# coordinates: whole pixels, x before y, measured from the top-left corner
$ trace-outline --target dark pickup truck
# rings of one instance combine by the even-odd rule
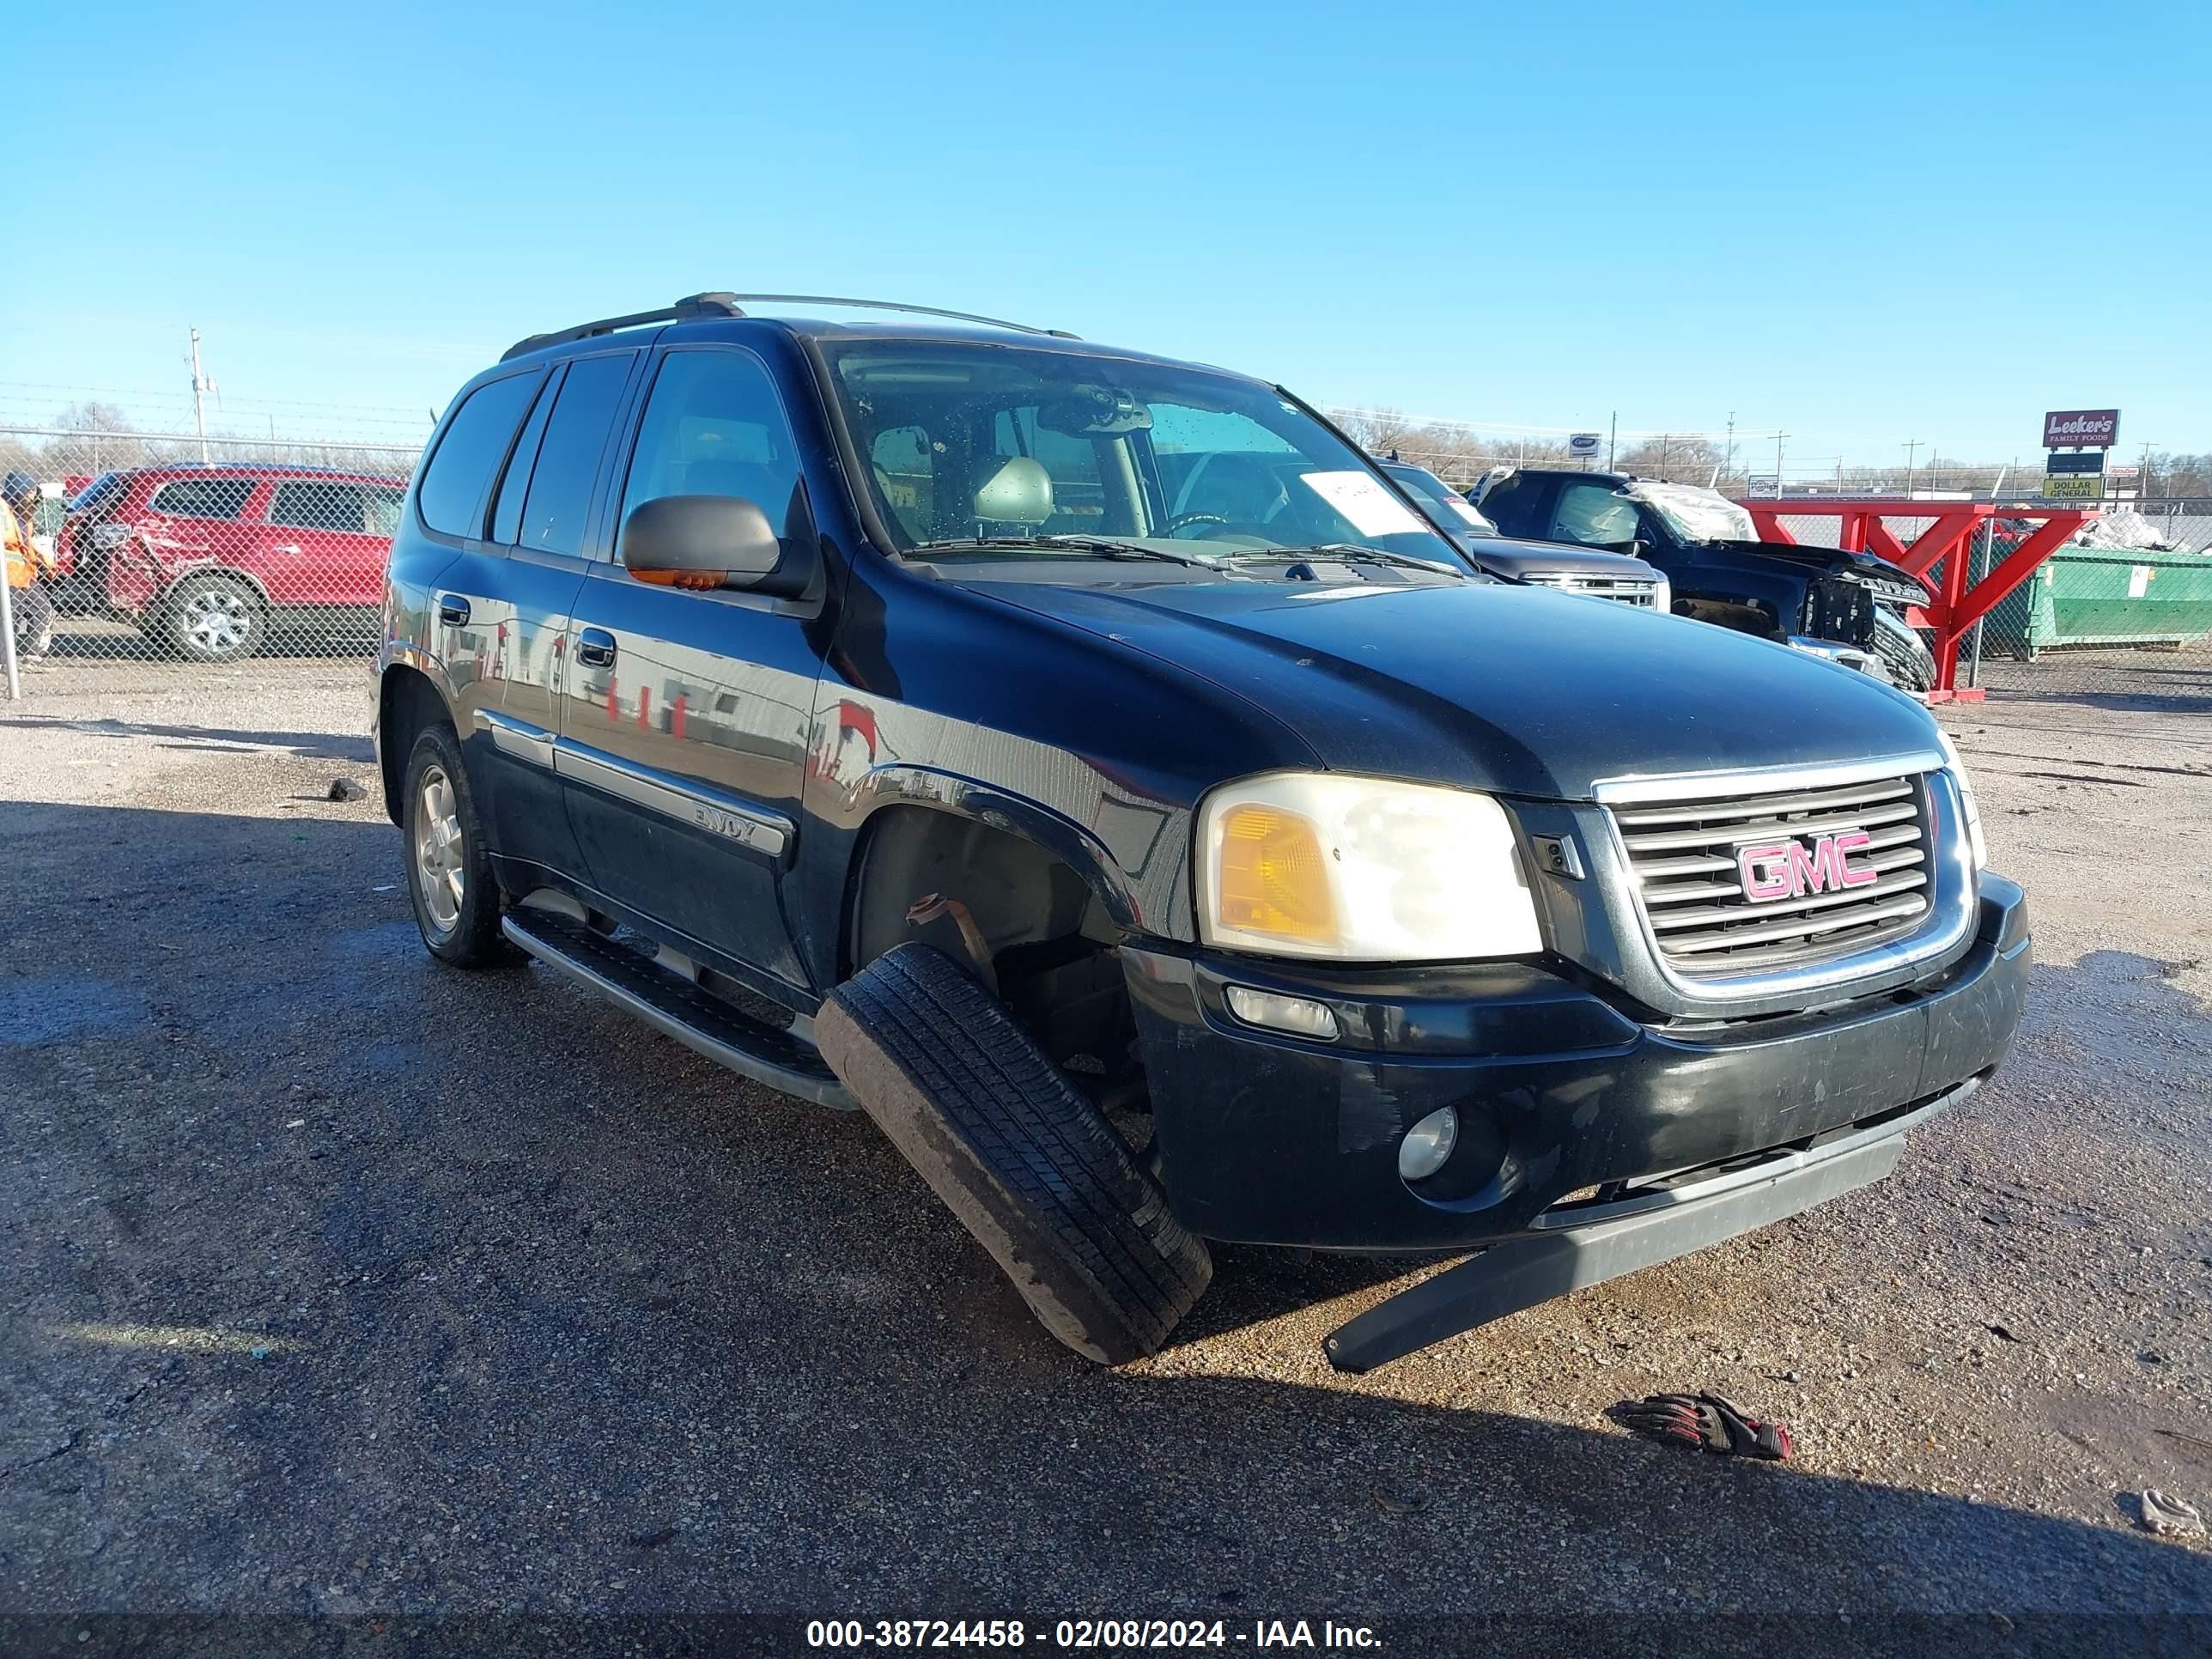
[[[1402,487],[1475,568],[1505,580],[1667,612],[1672,610],[1671,584],[1667,577],[1644,561],[1616,552],[1561,543],[1509,540],[1465,496],[1430,470],[1397,459],[1395,455],[1377,462],[1380,471]]]
[[[1906,621],[1906,611],[1927,603],[1928,591],[1915,579],[1874,555],[1759,540],[1750,514],[1712,489],[1575,469],[1498,469],[1476,487],[1479,508],[1510,537],[1638,554],[1672,580],[1676,613],[1777,641],[1877,675],[1909,691],[1923,694],[1933,687],[1936,671],[1927,645]]]
[[[1987,870],[1968,778],[1929,712],[1878,681],[1749,636],[1476,576],[1350,441],[1279,386],[1042,331],[908,308],[715,294],[525,339],[453,398],[410,491],[391,556],[376,696],[380,760],[425,945],[456,968],[525,952],[743,1075],[828,1106],[864,1108],[1068,1346],[1106,1363],[1157,1350],[1210,1279],[1209,1242],[1481,1255],[1364,1313],[1328,1340],[1332,1361],[1357,1370],[1579,1285],[1673,1257],[1881,1177],[1908,1129],[1969,1094],[2007,1052],[2027,980],[2030,936],[2021,890]]]

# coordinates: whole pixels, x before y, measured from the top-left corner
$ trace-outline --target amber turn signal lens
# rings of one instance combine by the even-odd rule
[[[1303,817],[1271,805],[1243,805],[1231,809],[1222,822],[1218,900],[1219,921],[1225,927],[1285,939],[1314,940],[1334,939],[1338,933],[1325,855],[1312,824]]]
[[[637,580],[654,585],[667,586],[690,591],[709,591],[721,586],[727,579],[727,573],[720,571],[661,570],[633,570],[630,574]]]

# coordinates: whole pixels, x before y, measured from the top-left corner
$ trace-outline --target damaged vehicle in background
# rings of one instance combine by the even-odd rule
[[[1400,485],[1477,569],[1512,580],[1615,601],[1665,614],[1673,607],[1668,577],[1644,561],[1621,554],[1552,543],[1508,540],[1465,496],[1430,470],[1400,459],[1395,453],[1376,464],[1381,471]]]
[[[1711,488],[1581,470],[1500,467],[1477,484],[1474,503],[1509,537],[1635,553],[1666,574],[1674,584],[1674,613],[1775,641],[1878,676],[1911,693],[1924,694],[1935,685],[1936,667],[1927,644],[1907,616],[1931,598],[1918,580],[1873,554],[1762,541],[1748,511]]]
[[[824,1106],[863,1108],[1061,1343],[1104,1364],[1158,1352],[1211,1280],[1210,1241],[1372,1252],[1481,1252],[1360,1315],[1327,1340],[1332,1364],[1359,1370],[1516,1309],[1701,1248],[1881,1178],[1915,1126],[1970,1096],[2006,1053],[2021,1011],[2031,944],[2022,890],[1989,870],[1967,773],[1929,712],[1887,685],[1729,632],[1476,576],[1351,443],[1288,391],[1261,380],[988,319],[864,302],[715,294],[523,339],[454,396],[406,498],[390,562],[374,727],[415,920],[434,958],[472,969],[520,951],[744,1076]],[[573,1091],[597,1109],[654,1086],[636,1045],[587,1040]],[[539,994],[510,976],[444,1011]]]

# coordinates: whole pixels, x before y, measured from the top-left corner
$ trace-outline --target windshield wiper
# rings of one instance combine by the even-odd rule
[[[1052,534],[1030,537],[987,537],[946,538],[915,543],[910,550],[918,553],[938,550],[1016,550],[1041,549],[1086,554],[1106,560],[1153,560],[1204,568],[1206,561],[1127,540],[1083,535]]]
[[[1290,547],[1240,548],[1224,555],[1219,562],[1231,562],[1279,559],[1293,561],[1318,556],[1397,565],[1465,579],[1468,573],[1462,567],[1354,544],[1335,543]]]

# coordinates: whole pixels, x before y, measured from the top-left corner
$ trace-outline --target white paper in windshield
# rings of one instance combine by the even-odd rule
[[[1414,514],[1376,479],[1362,471],[1310,471],[1299,475],[1300,481],[1334,508],[1364,537],[1421,532],[1425,527]]]

